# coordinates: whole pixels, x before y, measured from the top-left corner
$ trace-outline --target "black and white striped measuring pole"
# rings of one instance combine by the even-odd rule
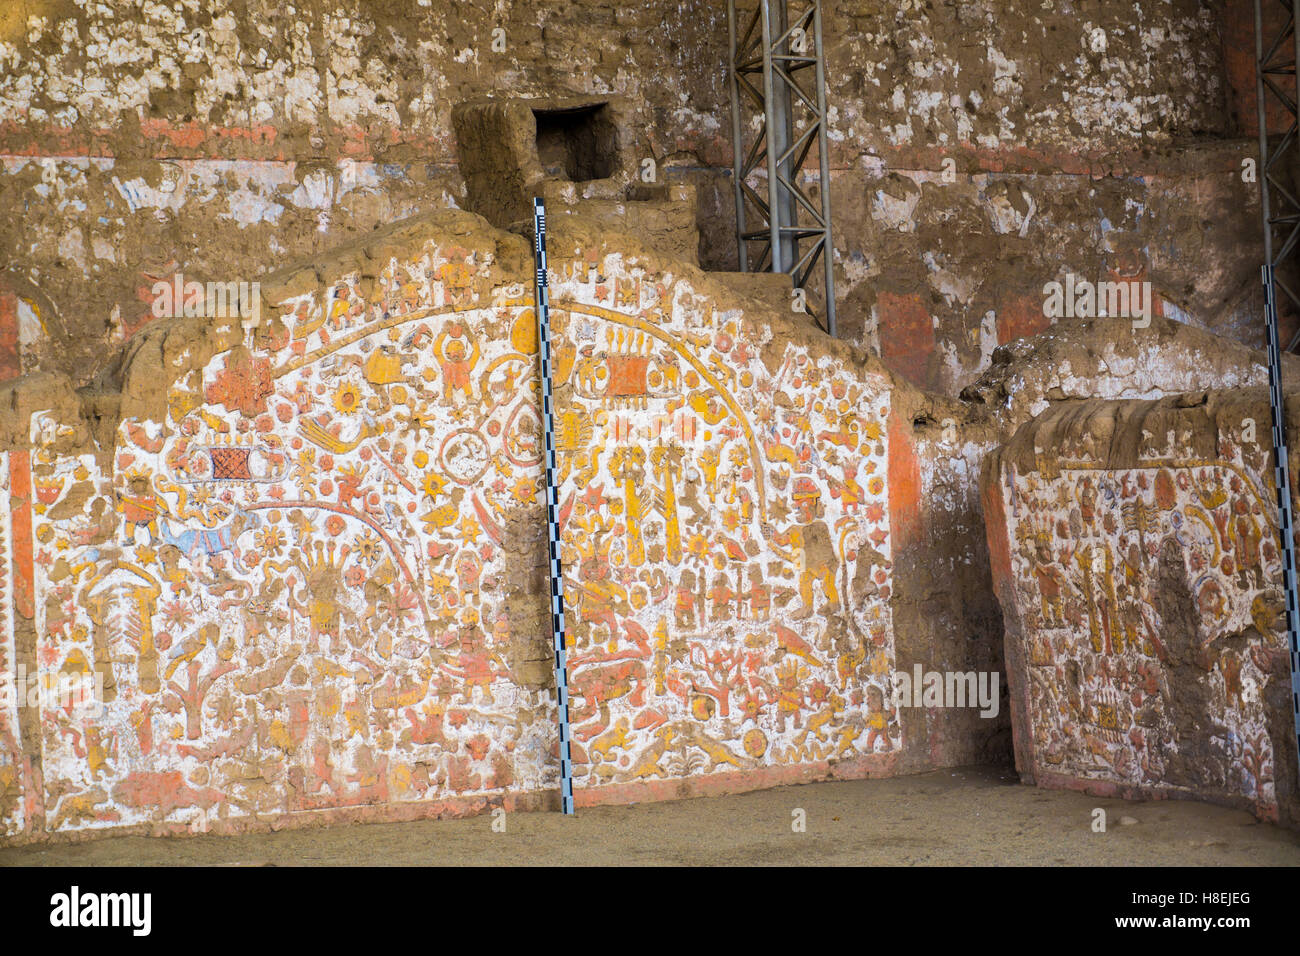
[[[1294,517],[1291,496],[1289,449],[1287,435],[1276,292],[1277,283],[1272,265],[1264,265],[1262,274],[1266,295],[1265,308],[1272,436],[1275,454],[1275,474],[1283,564],[1283,580],[1288,646],[1291,668],[1292,705],[1298,752],[1300,752],[1300,586],[1297,581]],[[1271,254],[1271,234],[1268,246]]]
[[[551,604],[560,738],[561,786],[561,810],[566,815],[574,815],[566,656],[564,596],[560,549],[552,392],[552,376],[546,247],[546,216],[543,199],[534,198],[535,307],[541,368],[542,414],[545,439],[545,470]]]

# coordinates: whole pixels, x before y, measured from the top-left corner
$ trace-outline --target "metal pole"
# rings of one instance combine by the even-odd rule
[[[737,220],[737,231],[738,267],[741,272],[749,271],[747,242],[744,238],[746,231],[746,215],[742,182],[745,158],[742,143],[743,128],[740,101],[741,93],[736,61],[737,55],[737,13],[735,0],[728,0],[728,13],[730,48],[730,83],[732,114],[733,146],[733,183]]]
[[[1269,145],[1265,73],[1269,65],[1266,61],[1262,0],[1255,0],[1257,87],[1257,104],[1260,156],[1258,175],[1260,185],[1266,262],[1261,273],[1265,287],[1265,310],[1269,375],[1269,390],[1275,460],[1275,482],[1277,491],[1286,609],[1286,620],[1290,657],[1293,716],[1295,722],[1297,753],[1300,759],[1300,591],[1297,584],[1295,537],[1289,470],[1289,453],[1283,390],[1280,341],[1278,326],[1276,264],[1274,257],[1273,214],[1270,181],[1273,159]],[[1292,0],[1292,25],[1295,58],[1291,72],[1294,79],[1297,74],[1295,65],[1300,64],[1300,31],[1295,31],[1300,18],[1300,0]]]
[[[824,286],[826,330],[830,336],[837,337],[837,327],[834,278],[833,246],[831,224],[830,172],[829,167],[827,118],[823,36],[821,5],[818,1],[814,7],[814,41],[816,45],[816,97],[820,124],[818,149],[823,227],[822,252],[824,271]]]
[[[798,211],[797,202],[790,188],[798,171],[794,166],[794,157],[785,155],[790,149],[794,128],[792,92],[785,80],[777,76],[777,56],[789,55],[791,42],[785,36],[789,29],[788,0],[765,0],[765,16],[769,18],[768,37],[764,52],[764,75],[770,78],[772,124],[769,125],[769,167],[775,174],[777,203],[774,218],[780,220],[773,233],[781,244],[781,269],[773,271],[789,271],[798,261]]]
[[[798,169],[794,168],[794,156],[787,156],[794,134],[794,97],[787,82],[776,73],[777,56],[789,56],[790,42],[785,36],[790,28],[788,0],[768,0],[767,13],[772,19],[772,41],[767,50],[767,61],[764,66],[772,75],[772,91],[776,97],[775,110],[777,128],[774,157],[779,178],[775,187],[781,203],[780,207],[782,255],[786,269],[793,269],[800,257],[800,242],[797,231],[800,213],[792,189]]]
[[[559,726],[559,753],[561,768],[561,811],[567,815],[574,815],[565,633],[564,594],[560,550],[552,393],[552,367],[551,360],[545,206],[542,198],[534,198],[535,303],[541,371],[542,413],[545,442],[545,472],[551,602]]]
[[[785,126],[778,116],[775,92],[775,80],[771,62],[773,33],[772,5],[781,6],[785,0],[761,0],[762,24],[763,87],[767,142],[769,209],[769,223],[771,247],[771,271],[775,273],[787,272],[793,260],[787,256],[782,232],[783,218],[783,198],[775,161],[788,147],[789,132],[788,125],[789,115],[788,108],[784,116]]]

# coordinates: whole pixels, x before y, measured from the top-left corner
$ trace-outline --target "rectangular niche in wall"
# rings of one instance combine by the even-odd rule
[[[538,157],[547,177],[583,182],[610,178],[615,172],[617,146],[615,128],[605,102],[578,107],[559,109],[534,109]]]

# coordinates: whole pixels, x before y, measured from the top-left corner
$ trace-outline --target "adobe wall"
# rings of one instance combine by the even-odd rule
[[[1296,757],[1267,393],[1262,388],[1204,392],[1152,401],[1073,401],[1057,404],[1025,426],[985,463],[984,498],[994,578],[1004,615],[1017,769],[1026,782],[1123,797],[1188,797],[1248,808],[1262,817],[1296,823]],[[1297,424],[1293,401],[1289,432]]]
[[[438,207],[469,207],[452,115],[456,104],[483,97],[619,97],[628,104],[629,156],[656,161],[660,184],[694,185],[704,267],[735,269],[725,4],[700,2],[620,6],[594,0],[558,5],[499,3],[488,7],[367,0],[138,3],[43,0],[0,11],[0,209],[9,225],[0,241],[0,375],[59,370],[84,385],[114,348],[152,321],[153,283],[179,272],[194,280],[246,280],[337,246],[384,224]],[[1150,280],[1164,314],[1257,344],[1259,236],[1257,186],[1241,181],[1241,161],[1254,155],[1241,75],[1242,10],[1185,0],[1128,7],[1030,0],[899,6],[848,0],[824,5],[838,308],[845,335],[914,382],[953,396],[985,370],[995,347],[1044,328],[1042,285],[1065,274]]]
[[[412,221],[264,282],[261,325],[218,319],[178,320],[149,328],[92,389],[74,391],[66,379],[32,375],[10,383],[2,467],[12,508],[4,513],[3,664],[7,674],[100,675],[104,712],[44,697],[8,700],[0,725],[0,815],[8,841],[70,838],[105,832],[187,833],[552,806],[558,779],[529,244],[454,211]],[[945,755],[904,727],[886,692],[900,653],[895,611],[907,604],[895,579],[895,395],[911,396],[875,360],[684,265],[670,263],[577,217],[559,217],[551,241],[562,542],[568,603],[574,756],[578,804],[677,797],[942,764]]]
[[[197,318],[156,323],[131,340],[87,389],[45,372],[6,385],[0,422],[11,508],[5,528],[6,669],[23,675],[100,674],[108,704],[102,716],[14,701],[4,721],[5,820],[9,839],[28,840],[121,830],[173,833],[549,807],[556,785],[552,699],[528,243],[466,213],[447,212],[412,220],[262,282],[262,323]],[[1259,355],[1167,319],[1126,338],[1103,324],[1068,323],[1011,350],[962,402],[916,391],[872,358],[772,304],[764,289],[666,260],[596,220],[573,214],[553,220],[552,262],[564,559],[570,608],[575,765],[580,803],[688,796],[832,777],[902,773],[1007,758],[1012,727],[1006,685],[993,720],[969,708],[896,707],[885,693],[893,671],[1005,671],[1001,618],[979,496],[980,463],[1024,421],[1061,399],[1110,387],[1118,395],[1262,382]]]
[[[470,201],[452,121],[454,105],[479,97],[620,98],[627,108],[627,159],[655,158],[667,195],[695,195],[704,267],[733,269],[723,7],[710,3],[613,9],[596,0],[551,9],[513,3],[477,10],[378,2],[135,5],[49,0],[0,15],[0,204],[9,222],[0,251],[0,379],[27,373],[0,396],[11,486],[12,659],[34,673],[45,657],[111,674],[123,694],[111,743],[19,711],[10,718],[0,771],[28,838],[122,827],[167,830],[470,811],[494,801],[537,806],[546,739],[540,536],[526,486],[528,413],[502,421],[492,403],[525,386],[513,337],[531,269],[524,244],[453,210]],[[1051,402],[1071,397],[1131,398],[1263,382],[1260,356],[1193,327],[1199,324],[1254,343],[1258,300],[1257,187],[1241,182],[1241,160],[1253,155],[1241,70],[1241,4],[1164,3],[1141,9],[983,0],[954,7],[827,5],[831,162],[840,317],[849,344],[831,344],[771,306],[780,291],[748,301],[733,277],[709,276],[577,223],[555,278],[583,308],[559,311],[574,387],[559,392],[572,450],[566,532],[584,696],[578,766],[592,800],[728,789],[833,773],[899,772],[1002,758],[1010,751],[1007,706],[994,721],[953,709],[903,709],[867,747],[863,703],[885,669],[1000,670],[1004,651],[977,479],[983,457]],[[296,316],[256,332],[151,314],[159,279],[252,280],[287,262],[309,263],[262,289]],[[1067,273],[1152,281],[1161,313],[1142,335],[1044,317],[1042,285]],[[443,309],[416,340],[404,325],[336,345],[386,293],[382,268],[429,251],[437,273],[407,282],[408,309]],[[378,490],[389,568],[349,585],[365,522],[322,507],[271,507],[261,491],[367,511],[356,481]],[[366,640],[423,634],[436,674],[407,657],[363,647],[345,675],[326,671],[333,637],[390,608],[395,621]],[[264,472],[214,485],[233,499],[196,502],[167,458],[178,446],[222,449]],[[162,528],[117,539],[125,514],[148,513],[150,496],[175,516],[177,533],[219,547],[241,519],[233,546],[182,560],[160,545]],[[484,447],[466,435],[467,419],[490,429],[491,466],[468,483],[422,484],[446,441],[477,469]],[[449,393],[432,343],[456,323],[484,337],[466,390],[453,357]],[[93,608],[147,608],[156,585],[157,691],[140,690],[142,624]],[[408,607],[410,580],[476,585],[469,607]],[[276,589],[255,557],[271,525],[284,529]],[[839,570],[802,580],[804,534]],[[223,696],[234,661],[268,687]],[[132,468],[171,484],[129,504]],[[161,610],[202,596],[203,616],[164,624]],[[625,231],[684,234],[687,224],[641,218]],[[678,476],[676,544],[669,548],[669,475]],[[169,776],[128,783],[157,754]],[[218,620],[235,644],[195,639]],[[375,229],[438,208],[422,225]],[[395,403],[398,385],[428,405]],[[139,809],[161,792],[166,813]]]

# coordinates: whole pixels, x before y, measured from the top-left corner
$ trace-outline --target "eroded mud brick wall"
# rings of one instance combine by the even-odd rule
[[[1021,429],[1007,447],[990,458],[985,477],[985,499],[995,579],[1004,611],[1017,767],[1025,779],[1042,785],[1124,796],[1177,795],[1248,807],[1263,817],[1296,821],[1296,760],[1267,396],[1262,389],[1194,394],[1151,402],[1073,402],[1060,404]]]
[[[101,676],[105,708],[25,695],[0,718],[0,818],[11,841],[129,828],[146,832],[227,831],[267,824],[383,819],[548,805],[559,785],[529,245],[455,211],[398,226],[313,266],[267,279],[263,323],[246,331],[236,321],[182,320],[152,327],[122,359],[121,394],[73,393],[67,380],[33,375],[13,382],[3,469],[12,509],[3,512],[3,666],[51,683],[61,674]],[[913,754],[888,691],[896,662],[890,489],[895,385],[878,361],[735,293],[703,274],[562,217],[552,241],[557,430],[578,802],[720,792],[824,777],[882,774],[935,759],[923,737]]]
[[[150,323],[154,283],[178,272],[198,281],[248,279],[411,213],[467,201],[451,119],[454,104],[481,96],[617,95],[628,101],[637,158],[655,159],[661,181],[696,184],[704,266],[734,269],[725,6],[714,2],[457,5],[345,0],[137,3],[125,0],[25,0],[0,10],[0,209],[8,224],[0,241],[0,352],[6,372],[61,369],[84,383],[99,369],[107,349]],[[1164,313],[1250,339],[1257,334],[1257,187],[1241,182],[1241,160],[1250,156],[1249,4],[1166,0],[1130,5],[1029,0],[884,4],[847,0],[825,5],[837,281],[843,329],[913,380],[954,394],[984,369],[995,346],[1044,327],[1042,285],[1068,271],[1095,280],[1115,276],[1152,281]]]

